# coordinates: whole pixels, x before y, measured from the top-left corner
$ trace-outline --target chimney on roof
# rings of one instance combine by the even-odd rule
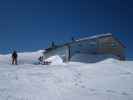
[[[55,43],[56,42],[52,41],[51,46],[52,48],[55,47]]]
[[[73,43],[75,41],[74,37],[72,37],[71,40]]]

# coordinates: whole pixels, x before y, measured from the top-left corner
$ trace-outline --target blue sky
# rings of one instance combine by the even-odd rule
[[[39,49],[43,49],[47,47],[51,41],[54,41],[58,43],[64,42],[70,40],[72,36],[77,38],[80,37],[89,36],[102,33],[111,32],[123,42],[126,46],[126,55],[131,58],[133,55],[132,51],[133,49],[133,28],[132,30],[133,22],[133,1],[131,0],[0,0],[0,53],[8,53],[10,52],[14,49],[20,51],[34,51]]]

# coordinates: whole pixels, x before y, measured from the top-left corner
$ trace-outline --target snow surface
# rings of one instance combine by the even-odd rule
[[[70,62],[65,64],[61,64],[59,56],[53,57],[50,59],[56,59],[56,64],[50,65],[35,65],[33,64],[37,61],[36,59],[40,54],[41,56],[41,52],[34,52],[30,53],[19,53],[19,59],[20,64],[18,65],[10,65],[10,55],[0,55],[0,100],[133,100],[133,61],[119,61],[115,59],[112,58],[104,60],[100,62],[94,63],[88,63],[88,64],[77,62]],[[60,63],[58,65],[58,59]]]

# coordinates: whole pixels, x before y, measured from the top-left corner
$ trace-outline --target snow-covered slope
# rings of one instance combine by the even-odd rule
[[[39,55],[40,56],[42,56],[43,50],[38,50],[40,51],[32,52],[28,52],[18,53],[18,63],[21,64],[32,64],[38,62]],[[6,64],[11,64],[11,54],[7,54],[9,55],[0,55],[0,65],[1,63]]]
[[[22,58],[20,60],[22,61],[20,65],[10,65],[6,59],[9,58],[9,55],[5,56],[0,56],[0,100],[133,100],[133,84],[132,86],[133,80],[133,61],[119,61],[115,59],[112,58],[104,60],[100,62],[88,64],[77,62],[70,62],[65,64],[53,65],[33,65],[32,63],[37,60],[36,59],[40,53],[36,52],[37,53],[20,53],[20,54]],[[52,60],[56,58],[52,57]],[[58,62],[57,58],[55,62]],[[22,64],[24,63],[29,63],[27,64]]]

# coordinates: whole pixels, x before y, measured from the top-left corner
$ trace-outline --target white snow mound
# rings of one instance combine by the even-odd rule
[[[49,57],[51,58],[46,59],[46,61],[51,62],[51,65],[56,65],[64,63],[63,62],[62,58],[60,56],[56,55],[54,56]]]

